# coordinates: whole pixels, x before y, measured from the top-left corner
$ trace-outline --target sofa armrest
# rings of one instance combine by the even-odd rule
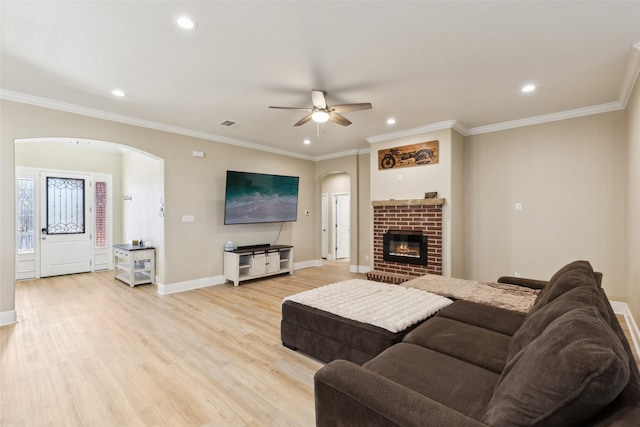
[[[314,377],[315,390],[316,422],[317,426],[408,426],[444,427],[451,426],[487,426],[482,423],[388,379],[374,372],[350,362],[342,360],[335,360],[318,371]]]
[[[502,283],[516,285],[530,288],[535,289],[543,289],[547,285],[548,281],[532,279],[517,277],[507,276],[503,276],[498,279],[497,283]]]

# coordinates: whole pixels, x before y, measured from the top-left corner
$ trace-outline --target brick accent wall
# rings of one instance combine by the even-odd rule
[[[420,276],[426,274],[442,275],[442,207],[445,199],[426,199],[424,200],[406,200],[375,202],[372,203],[374,211],[373,225],[374,231],[374,271],[378,271],[415,276]],[[421,231],[428,237],[427,266],[415,265],[383,260],[383,236],[389,229],[397,230]]]

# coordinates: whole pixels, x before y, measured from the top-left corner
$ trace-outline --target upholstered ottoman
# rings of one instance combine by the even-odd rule
[[[344,359],[359,364],[363,364],[387,348],[401,341],[403,337],[426,319],[451,303],[449,299],[422,291],[417,294],[415,289],[411,295],[405,295],[401,298],[391,296],[386,292],[401,293],[402,287],[356,279],[330,285],[307,292],[322,293],[329,295],[336,300],[336,306],[344,305],[364,306],[369,316],[373,316],[373,321],[368,322],[346,317],[293,300],[285,299],[282,305],[281,338],[284,346],[302,352],[326,363],[336,359]],[[408,299],[420,306],[420,313],[414,313],[412,318],[394,320],[399,312],[411,312],[410,306],[406,311],[402,304],[412,305],[407,300]],[[377,320],[390,321],[395,332],[371,323],[386,324]],[[362,296],[362,290],[354,293],[348,290],[364,288],[366,295]],[[429,298],[428,302],[420,301],[420,297]],[[377,298],[382,301],[377,303],[370,298]]]

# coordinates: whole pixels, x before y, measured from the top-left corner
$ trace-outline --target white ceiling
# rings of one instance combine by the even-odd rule
[[[1,1],[0,96],[8,98],[237,144],[260,147],[305,158],[318,158],[356,149],[367,149],[370,142],[455,120],[463,132],[476,133],[493,125],[533,118],[545,119],[578,109],[581,113],[623,108],[639,67],[634,56],[640,49],[640,1],[446,1],[81,1]],[[330,122],[316,127],[314,121],[294,128],[304,112],[268,109],[268,105],[309,107],[311,89],[326,90],[328,104],[371,102],[374,109],[343,114],[354,123],[347,128]],[[197,21],[196,29],[189,32],[175,26],[175,18],[185,13]],[[524,83],[536,83],[537,91],[526,95],[519,91]],[[121,99],[110,94],[113,88],[122,88],[128,95]],[[228,120],[240,123],[228,129],[219,123]],[[398,119],[395,126],[384,123],[389,116]]]

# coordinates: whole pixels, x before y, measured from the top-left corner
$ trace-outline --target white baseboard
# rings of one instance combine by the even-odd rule
[[[296,270],[305,268],[322,266],[324,264],[323,263],[322,259],[318,259],[316,260],[312,260],[300,262],[298,263],[294,262],[294,271]]]
[[[192,280],[169,284],[157,284],[157,294],[165,295],[197,289],[205,287],[223,284],[225,283],[224,276],[220,275],[221,276],[216,276]]]
[[[216,276],[175,283],[165,284],[157,283],[157,294],[165,295],[197,289],[210,286],[220,285],[225,283],[224,275]],[[311,260],[298,263],[294,263],[294,271],[300,269],[311,267],[322,266],[322,260]]]
[[[0,312],[0,326],[3,326],[12,324],[17,323],[17,313],[14,309],[10,311]]]
[[[354,265],[350,265],[349,267],[349,271],[355,273],[367,273],[371,271],[371,267],[369,266]]]
[[[630,334],[633,342],[629,344],[636,349],[636,354],[640,355],[640,332],[631,312],[627,304],[623,302],[610,301],[614,313],[618,314],[623,315],[630,331]]]

